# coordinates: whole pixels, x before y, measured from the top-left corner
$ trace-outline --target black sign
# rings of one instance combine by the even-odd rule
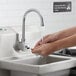
[[[53,12],[71,12],[72,10],[72,3],[68,1],[69,2],[54,2],[53,5]]]

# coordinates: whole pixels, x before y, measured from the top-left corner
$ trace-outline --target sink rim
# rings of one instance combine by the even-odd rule
[[[60,57],[60,56],[56,56],[56,57],[52,55],[49,55],[48,57],[52,57],[52,58],[59,58],[59,59],[63,59],[64,60],[56,61],[57,62],[47,63],[47,64],[38,65],[38,64],[21,63],[20,61],[28,60],[28,59],[32,59],[32,58],[40,58],[40,56],[32,56],[32,57],[28,57],[28,58],[19,58],[17,57],[17,60],[8,60],[11,59],[12,57],[7,57],[7,58],[2,59],[0,61],[2,61],[2,62],[10,62],[10,63],[21,64],[21,65],[27,65],[27,66],[35,66],[35,67],[38,66],[38,67],[45,66],[51,64],[51,65],[56,63],[60,63],[60,62],[69,61],[71,58],[68,58],[68,57]],[[14,55],[13,57],[15,57]],[[20,62],[20,63],[19,63]]]

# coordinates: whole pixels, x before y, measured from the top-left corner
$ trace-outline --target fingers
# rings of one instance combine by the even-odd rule
[[[39,55],[46,56],[50,54],[53,53],[54,49],[53,47],[55,46],[50,46],[50,43],[46,43],[48,44],[44,44],[33,49],[32,48],[32,53],[41,54]]]
[[[40,45],[40,44],[42,40],[40,39],[36,44],[34,47],[34,48]]]
[[[42,47],[40,46],[30,49],[32,50],[32,53],[40,54],[41,52],[42,51],[38,48]]]
[[[51,42],[52,40],[51,36],[46,37],[48,38],[43,38],[43,42],[42,40],[41,44],[45,44]]]
[[[53,35],[53,34],[46,35],[44,38],[38,41],[34,48],[32,49],[32,51],[34,54],[36,52],[44,55],[44,54],[47,54],[48,55],[49,54],[49,51],[50,51],[51,54],[51,51],[49,50],[49,48],[52,48],[52,47],[46,46],[44,47],[45,44],[47,45],[48,43],[52,43],[55,42],[59,38],[56,36],[56,34]],[[45,51],[42,51],[42,50],[45,50]],[[47,51],[48,49],[49,51]],[[46,47],[49,47],[49,48]],[[47,49],[46,48],[47,48]],[[46,52],[46,53],[45,53]]]
[[[46,38],[47,40],[50,35],[45,35],[47,36],[43,37],[42,42],[41,40],[40,44],[44,44],[48,42],[49,40],[46,41]]]
[[[47,43],[48,39],[47,38],[49,37],[49,35],[47,35],[45,37],[43,37],[43,39],[40,39],[36,44],[34,48],[40,45]],[[46,40],[47,39],[47,40]]]

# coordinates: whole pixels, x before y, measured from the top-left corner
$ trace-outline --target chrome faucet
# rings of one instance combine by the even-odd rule
[[[24,51],[27,49],[31,49],[30,48],[25,42],[25,23],[26,17],[28,13],[33,12],[37,13],[40,17],[41,21],[41,26],[44,26],[44,23],[42,15],[36,10],[35,9],[31,9],[27,11],[24,13],[23,19],[22,30],[22,38],[20,42],[19,39],[19,34],[17,32],[16,37],[16,42],[14,46],[14,49],[17,51],[21,50]]]

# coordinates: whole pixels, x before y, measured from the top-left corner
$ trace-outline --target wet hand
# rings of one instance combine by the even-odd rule
[[[52,43],[45,43],[47,44],[43,44],[32,49],[32,53],[40,54],[41,55],[46,56],[53,53],[55,50],[56,52],[56,47],[55,49],[56,45]]]
[[[57,34],[48,34],[50,35],[45,35],[47,36],[43,37],[43,39],[40,39],[36,44],[34,48],[39,46],[43,44],[54,42],[54,41],[58,40],[58,38]]]

